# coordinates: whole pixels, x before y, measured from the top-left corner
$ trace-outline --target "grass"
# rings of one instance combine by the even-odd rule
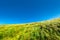
[[[0,25],[0,40],[60,40],[60,19],[55,19],[53,20],[49,20],[42,22],[38,22],[27,24],[16,24],[4,25]]]

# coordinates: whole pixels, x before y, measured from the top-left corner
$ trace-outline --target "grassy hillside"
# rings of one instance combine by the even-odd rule
[[[60,19],[53,19],[55,20],[50,20],[42,22],[38,22],[27,24],[16,24],[4,25],[0,25],[0,40],[60,40]]]

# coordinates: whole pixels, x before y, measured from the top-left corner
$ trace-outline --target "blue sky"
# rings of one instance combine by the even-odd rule
[[[10,24],[23,23],[33,22],[47,20],[53,18],[60,17],[60,0],[0,0],[0,24]]]

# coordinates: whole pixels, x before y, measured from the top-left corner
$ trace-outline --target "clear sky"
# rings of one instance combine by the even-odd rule
[[[47,20],[52,18],[59,17],[60,15],[60,0],[0,0],[0,24],[9,24],[22,23],[34,22],[39,21]]]

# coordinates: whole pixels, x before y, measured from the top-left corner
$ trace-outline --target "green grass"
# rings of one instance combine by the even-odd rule
[[[0,40],[60,40],[60,19],[55,19],[53,20],[49,20],[42,22],[36,22],[28,24],[13,24],[7,25],[9,24],[5,25],[0,25]]]

